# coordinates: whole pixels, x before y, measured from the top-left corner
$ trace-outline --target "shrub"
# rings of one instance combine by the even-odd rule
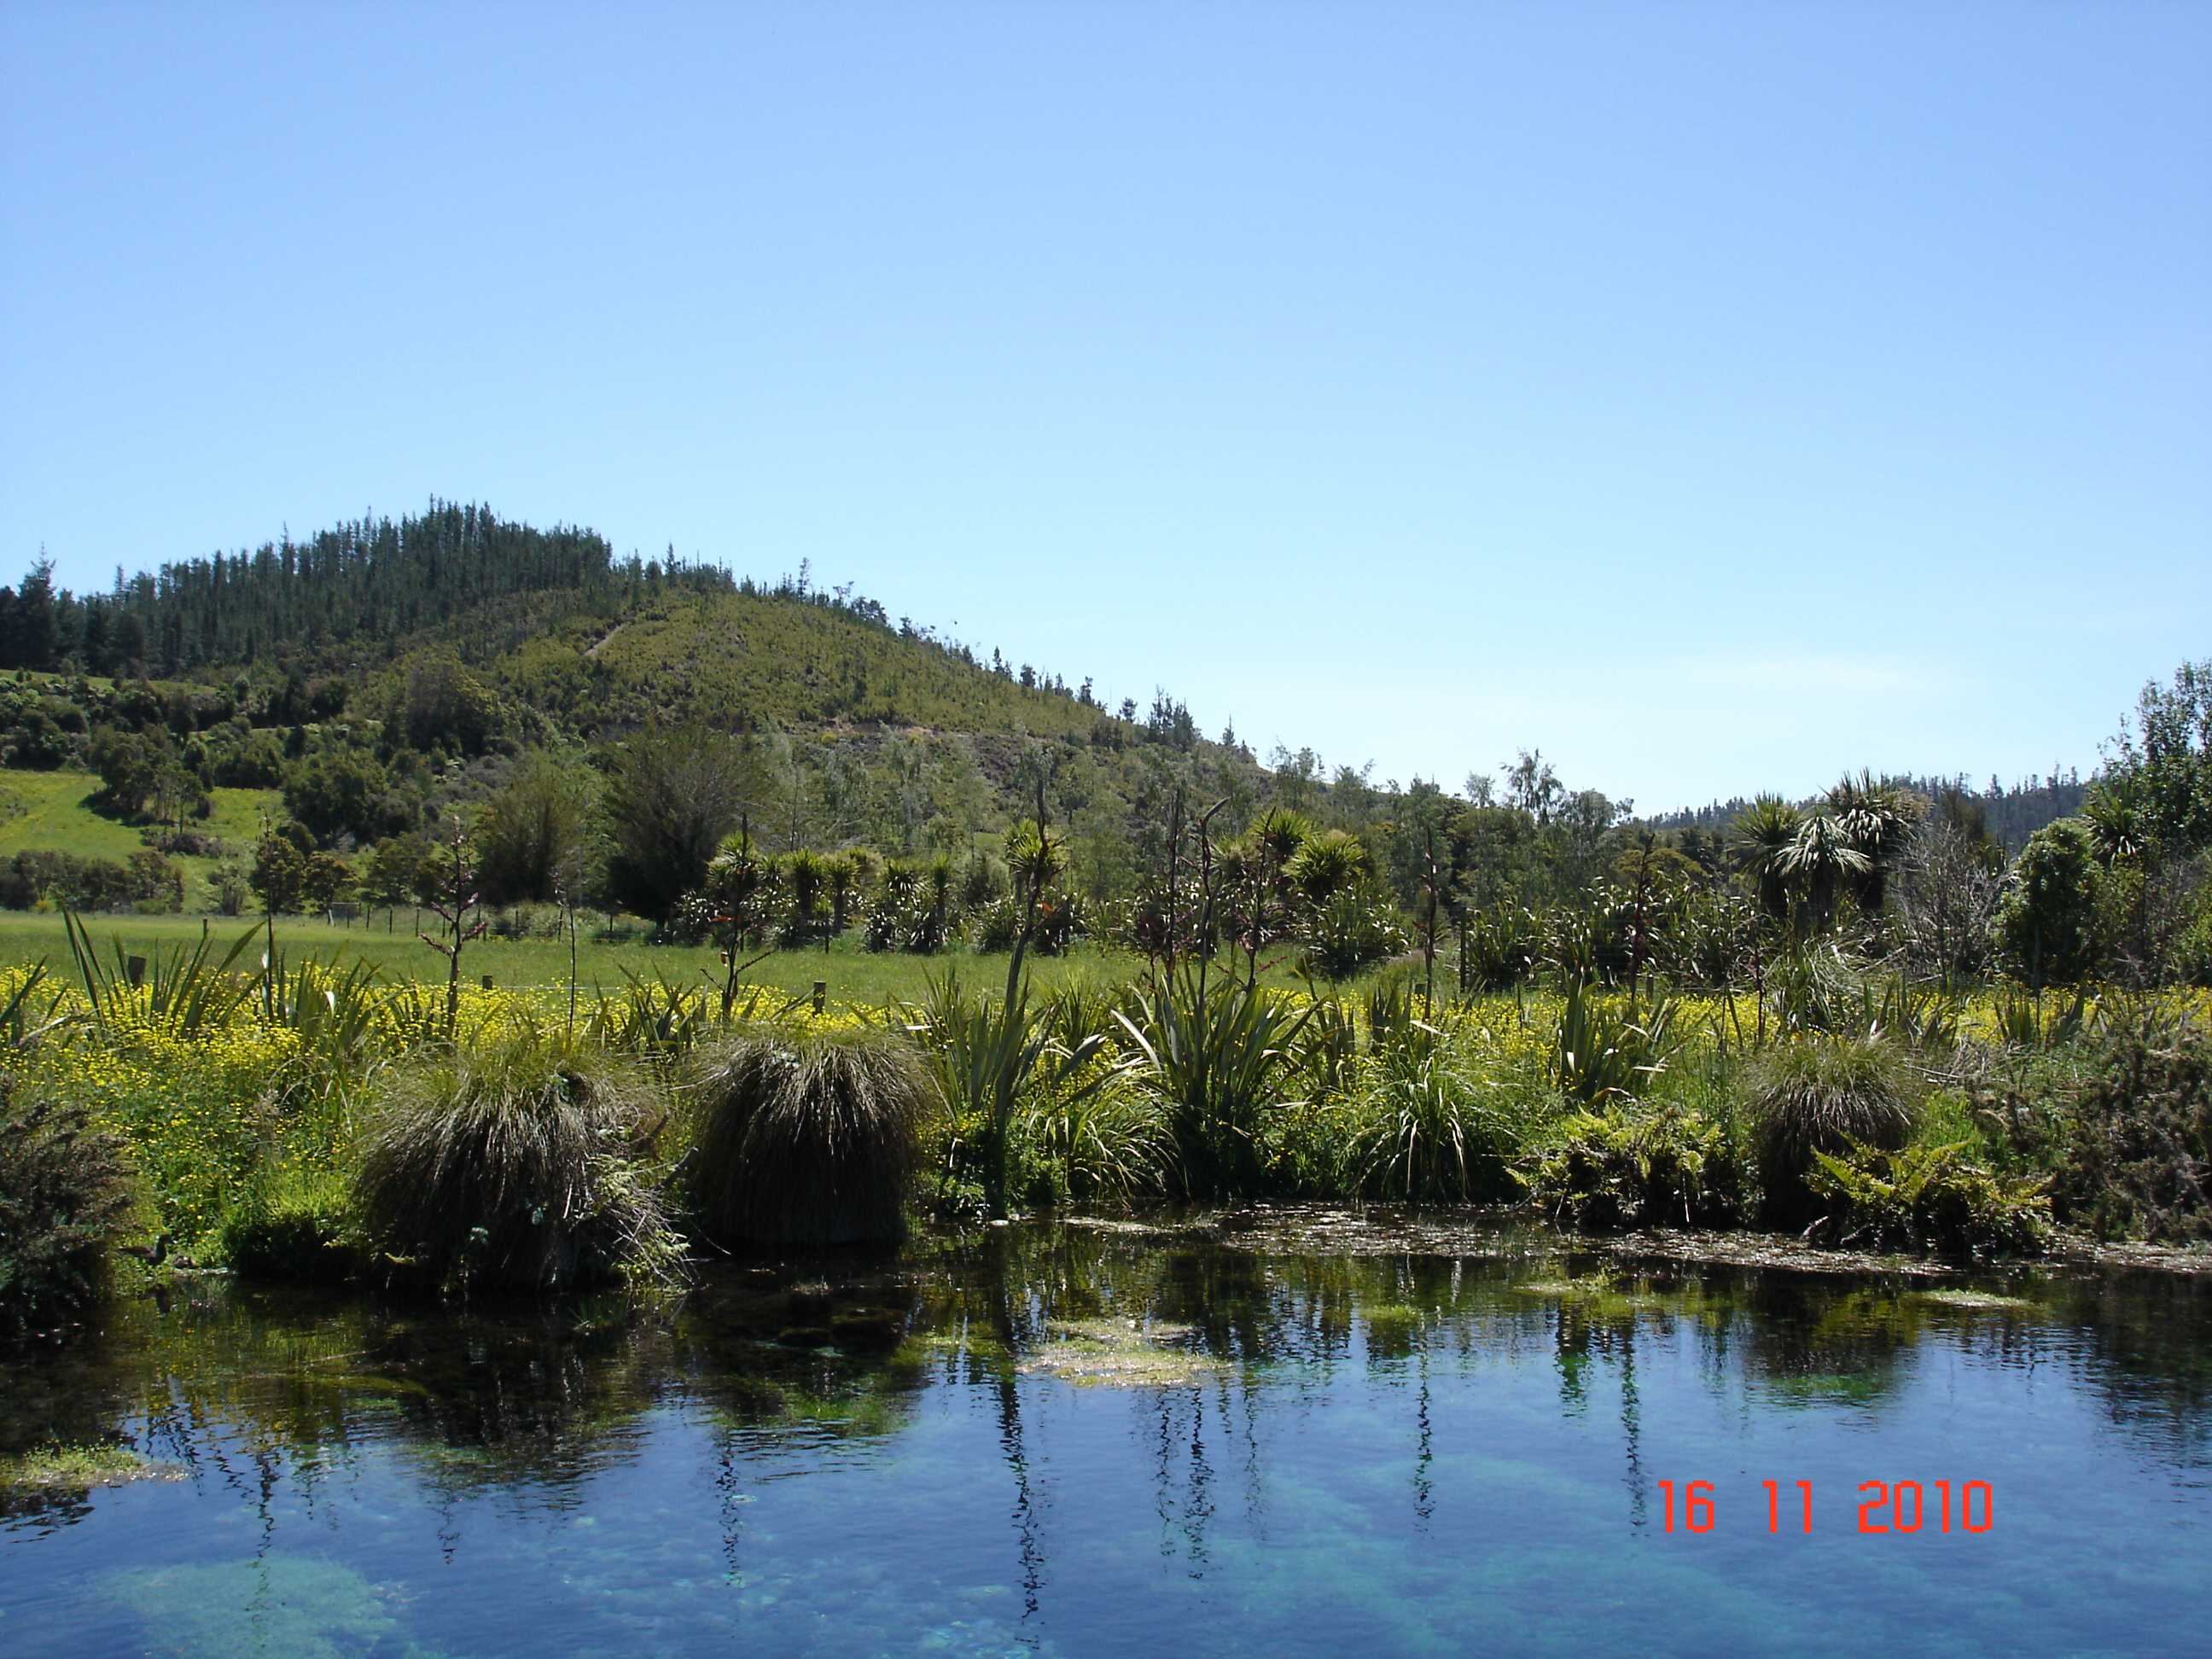
[[[939,1096],[920,1057],[908,1043],[878,1033],[770,1031],[738,1036],[704,1055],[696,1072],[690,1183],[703,1231],[718,1243],[823,1244],[895,1241],[904,1235],[906,1201],[919,1166],[921,1128]]]
[[[130,1178],[121,1140],[94,1126],[88,1110],[80,1105],[0,1084],[0,1335],[19,1336],[89,1305],[103,1289],[108,1248],[124,1224],[130,1207]]]
[[[945,946],[952,927],[952,873],[949,863],[939,859],[924,871],[896,861],[884,867],[879,899],[863,912],[863,946],[871,951],[905,951],[921,954],[932,954]],[[988,930],[995,944],[978,944],[978,949],[1011,949],[1017,922],[1010,901],[999,905]]]
[[[979,1182],[988,1212],[1003,1217],[1007,1196],[1018,1190],[1041,1204],[1086,1192],[1085,1163],[1107,1188],[1127,1187],[1148,1169],[1155,1176],[1171,1162],[1171,1150],[1158,1146],[1162,1118],[1152,1099],[1125,1090],[1128,1068],[1108,1052],[1099,1024],[1111,1016],[1108,1005],[1078,992],[1033,1010],[1024,987],[1011,1002],[964,994],[954,974],[928,980],[928,994],[920,1008],[908,1010],[908,1029],[920,1037],[948,1113],[943,1166],[947,1182]],[[1108,1091],[1121,1097],[1112,1102],[1093,1098]]]
[[[391,1073],[364,1133],[354,1194],[366,1228],[397,1279],[463,1291],[475,1285],[550,1290],[623,1277],[650,1277],[672,1268],[680,1243],[668,1229],[659,1199],[635,1164],[656,1127],[647,1093],[619,1061],[561,1033],[526,1021],[475,1036],[442,1056]]]
[[[1834,944],[1810,948],[1796,944],[1770,963],[1763,975],[1765,1017],[1784,1032],[1836,1035],[1866,1031],[1869,1006],[1866,963]]]
[[[1901,1147],[1911,1135],[1916,1115],[1902,1059],[1891,1046],[1876,1039],[1808,1038],[1784,1042],[1760,1060],[1753,1073],[1751,1105],[1759,1172],[1774,1218],[1790,1222],[1810,1212],[1805,1179],[1818,1153],[1840,1154],[1859,1143],[1887,1151]]]
[[[977,908],[970,920],[972,947],[981,953],[1000,953],[1012,951],[1021,925],[1021,909],[1012,896],[1001,896]]]
[[[1471,913],[1460,931],[1460,979],[1462,991],[1501,990],[1525,981],[1532,975],[1541,949],[1542,933],[1539,918],[1524,906],[1498,905]]]
[[[1587,1231],[1617,1231],[1650,1227],[1724,1227],[1738,1224],[1755,1206],[1755,1194],[1720,1124],[1699,1113],[1668,1106],[1652,1109],[1614,1106],[1600,1112],[1575,1111],[1556,1125],[1557,1139],[1532,1155],[1515,1173],[1534,1204],[1566,1224]]]
[[[657,967],[651,980],[624,968],[627,987],[617,994],[597,991],[586,1027],[591,1041],[613,1052],[658,1060],[690,1052],[709,1028],[716,1009],[713,995],[706,988],[672,981]]]
[[[2068,817],[2044,826],[2031,836],[2010,874],[1995,920],[1998,939],[2008,957],[2030,984],[2075,983],[2094,971],[2102,957],[2102,876],[2091,833],[2084,821]]]
[[[128,863],[46,850],[18,852],[0,870],[0,906],[28,910],[43,900],[70,908],[110,911],[149,901],[157,911],[170,911],[181,902],[182,873],[157,853],[149,848],[133,855]]]
[[[1389,905],[1355,887],[1340,888],[1316,907],[1308,927],[1309,945],[1304,959],[1308,968],[1334,980],[1346,979],[1404,949],[1407,939]]]
[[[2091,1003],[2087,991],[2077,991],[2068,1000],[2053,997],[2047,1004],[2039,994],[2024,993],[2009,985],[2000,988],[1990,1009],[1990,1022],[1993,1035],[2007,1048],[2016,1050],[2047,1050],[2067,1048],[2080,1041],[2091,1019]]]
[[[1833,1245],[1883,1251],[1933,1252],[1956,1256],[2040,1254],[2049,1243],[2051,1208],[2041,1179],[2006,1179],[1963,1158],[1967,1145],[1923,1143],[1895,1151],[1857,1144],[1838,1155],[1816,1151],[1805,1183],[1826,1209],[1818,1224],[1819,1236]]]
[[[2062,1214],[2103,1237],[2129,1237],[2171,1243],[2212,1240],[2212,1043],[2201,1026],[2148,1012],[2118,1024],[2099,1050],[2070,1122],[2061,1131],[2062,1153],[2055,1194]]]

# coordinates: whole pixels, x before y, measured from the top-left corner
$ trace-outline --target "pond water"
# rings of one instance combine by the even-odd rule
[[[614,1304],[449,1312],[211,1281],[113,1311],[101,1333],[64,1354],[10,1357],[0,1388],[0,1448],[118,1437],[173,1478],[9,1498],[0,1521],[0,1652],[323,1656],[762,1653],[2212,1652],[2212,1282],[2156,1273],[2053,1273],[1960,1285],[1686,1266],[1575,1253],[1547,1236],[1474,1228],[1445,1243],[1339,1221],[1321,1248],[1293,1225],[1132,1230],[1062,1223],[921,1242],[897,1255],[714,1268],[678,1305],[638,1316]],[[1887,1482],[1882,1533],[1860,1531],[1863,1482]]]

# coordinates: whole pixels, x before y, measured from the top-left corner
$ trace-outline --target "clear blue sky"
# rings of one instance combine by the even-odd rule
[[[1168,685],[1207,726],[1449,782],[1539,744],[1568,779],[1658,807],[1764,786],[1802,793],[1856,765],[2013,775],[2093,761],[2141,682],[2212,651],[2212,8],[2199,4],[1299,5],[102,8],[15,0],[0,9],[0,547],[9,578],[45,544],[68,584],[446,495],[769,574],[797,568],[1118,697]]]

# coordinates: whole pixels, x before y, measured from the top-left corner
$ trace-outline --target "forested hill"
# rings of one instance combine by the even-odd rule
[[[1077,855],[1095,890],[1124,887],[1175,799],[1236,801],[1240,814],[1271,793],[1267,775],[1232,734],[1201,738],[1186,706],[1165,692],[1105,708],[1089,683],[941,636],[844,587],[818,589],[807,569],[767,584],[674,557],[618,557],[596,532],[520,526],[483,507],[434,503],[421,516],[345,524],[307,539],[173,563],[87,596],[58,588],[44,558],[0,602],[0,854],[65,855],[144,842],[180,862],[187,900],[200,903],[243,855],[239,827],[278,809],[320,847],[356,858],[530,790],[556,794],[565,822],[597,824],[595,799],[642,735],[659,729],[678,749],[719,758],[714,819],[753,823],[774,851],[866,845],[891,854],[967,854],[1021,813],[1020,762],[1041,742],[1053,746],[1059,808],[1077,825]],[[40,863],[16,896],[106,902],[112,896]]]
[[[271,672],[295,683],[341,673],[351,677],[446,647],[500,690],[589,736],[659,718],[696,718],[726,728],[832,722],[1049,735],[1091,732],[1103,714],[1089,685],[941,638],[846,588],[817,590],[805,571],[768,586],[677,556],[620,559],[597,532],[563,526],[544,531],[498,517],[489,507],[434,502],[417,517],[362,520],[253,550],[172,562],[133,577],[119,570],[110,592],[80,595],[57,588],[43,559],[17,587],[0,587],[0,668],[129,680],[222,682]],[[1198,741],[1186,710],[1162,696],[1146,720],[1188,749]]]

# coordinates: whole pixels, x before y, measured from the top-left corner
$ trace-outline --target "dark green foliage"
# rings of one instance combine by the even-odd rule
[[[642,1084],[617,1060],[551,1029],[524,1024],[471,1040],[434,1058],[419,1057],[386,1074],[363,1135],[353,1196],[383,1271],[398,1282],[458,1291],[480,1287],[547,1291],[665,1272],[677,1253],[658,1195],[637,1164],[660,1115]]]
[[[1554,1219],[1585,1231],[1610,1231],[1655,1227],[1725,1227],[1741,1224],[1756,1207],[1756,1192],[1741,1160],[1733,1156],[1724,1127],[1698,1113],[1668,1107],[1612,1106],[1600,1112],[1576,1111],[1554,1126],[1550,1140],[1515,1170],[1532,1204]]]
[[[31,611],[52,619],[43,629],[15,629],[0,653],[0,666],[52,669],[71,649],[82,649],[94,674],[173,673],[204,663],[246,662],[312,638],[340,650],[362,639],[381,642],[439,623],[467,608],[544,590],[604,592],[619,580],[605,539],[588,531],[562,528],[545,532],[501,520],[487,507],[434,501],[422,515],[342,525],[301,543],[269,544],[254,551],[167,563],[111,594],[88,595],[66,605],[53,599],[50,574],[34,570],[14,596],[18,611],[34,592],[46,595]],[[695,580],[698,572],[670,570],[668,580]]]
[[[203,807],[209,797],[199,775],[185,764],[168,732],[159,727],[148,733],[132,733],[113,726],[95,732],[88,747],[87,760],[103,781],[98,804],[106,811],[129,820],[149,814],[163,823],[181,823],[185,816]]]
[[[371,905],[393,908],[421,898],[427,882],[434,888],[434,847],[427,835],[417,832],[387,838],[379,843],[362,866],[358,884],[363,899]]]
[[[131,1206],[131,1178],[120,1139],[96,1127],[82,1105],[15,1090],[0,1079],[0,1336],[17,1337],[67,1319],[93,1304],[103,1288],[110,1246],[124,1225]]]
[[[1755,949],[1758,916],[1751,902],[1717,886],[1685,884],[1666,890],[1652,925],[1653,962],[1678,982],[1721,988],[1744,981]]]
[[[503,730],[507,720],[495,694],[447,647],[419,653],[398,665],[385,726],[388,744],[427,751],[437,749],[469,757],[483,753]]]
[[[863,916],[863,944],[871,951],[902,951],[928,955],[945,948],[958,920],[951,864],[941,858],[922,870],[895,860],[882,867],[880,889]],[[1018,925],[1010,902],[981,900],[971,942],[982,950],[1010,950]]]
[[[1094,1089],[1079,1087],[1063,1093],[1036,1091],[1018,1111],[1016,1163],[1020,1170],[1037,1177],[1022,1188],[1026,1201],[1038,1206],[1073,1200],[1117,1200],[1154,1195],[1172,1186],[1173,1143],[1157,1102],[1133,1087],[1112,1086]]]
[[[472,828],[484,901],[495,904],[551,901],[560,893],[577,897],[581,878],[581,852],[589,805],[585,773],[580,767],[563,768],[549,756],[539,755],[489,801]]]
[[[2051,1207],[2042,1179],[2006,1179],[1966,1160],[1965,1144],[1919,1143],[1893,1150],[1856,1145],[1835,1154],[1817,1151],[1805,1184],[1822,1208],[1814,1236],[1836,1247],[1881,1252],[1934,1253],[1957,1257],[2040,1254],[2049,1243]]]
[[[1736,867],[1748,879],[1766,916],[1778,921],[1789,915],[1790,905],[1790,855],[1800,830],[1801,817],[1796,808],[1775,796],[1761,794],[1745,808],[1731,825],[1731,853]]]
[[[1337,893],[1357,884],[1366,875],[1369,866],[1366,850],[1356,838],[1340,830],[1303,836],[1292,854],[1280,866],[1284,879],[1305,903],[1318,909]],[[1280,815],[1271,835],[1262,834],[1261,843],[1272,855],[1283,831],[1279,819],[1296,815]]]
[[[610,892],[624,907],[658,921],[669,916],[684,896],[701,887],[718,848],[739,823],[741,809],[755,775],[748,758],[732,738],[702,728],[646,731],[625,743],[613,759],[605,796],[605,819],[611,846],[606,872]]]
[[[359,748],[334,747],[322,750],[294,764],[286,773],[283,791],[285,810],[319,842],[327,844],[344,836],[364,841],[412,827],[415,815],[405,802],[394,798],[389,776],[374,756]]]
[[[2124,801],[2139,854],[2156,849],[2170,854],[2185,854],[2212,843],[2212,659],[2181,665],[2169,686],[2148,682],[2139,698],[2136,718],[2120,734],[2110,776],[2097,789],[2106,799],[2105,808],[2088,814],[2103,828],[2112,806]]]
[[[2026,993],[2008,984],[1997,990],[1990,1016],[2000,1041],[2009,1048],[2019,1050],[2046,1050],[2068,1047],[2081,1041],[2089,1023],[2090,996],[2085,989],[2047,997]]]
[[[290,911],[325,909],[337,902],[354,884],[354,869],[334,853],[317,852],[301,823],[289,821],[270,828],[254,844],[254,862],[245,882],[261,900],[261,907],[280,916]]]
[[[798,849],[786,854],[781,861],[781,882],[786,908],[781,932],[782,943],[793,946],[805,946],[826,938],[832,917],[830,861],[823,855],[806,849]]]
[[[2072,1121],[2065,1127],[2054,1196],[2062,1217],[2100,1236],[2177,1243],[2212,1240],[2212,1041],[2202,1025],[2146,1012],[2118,1024],[2098,1053],[2096,1065],[2084,1083]]]
[[[2090,830],[2081,819],[2063,819],[2040,829],[2030,839],[2010,875],[1995,922],[1999,943],[2015,969],[2033,986],[2075,983],[2094,973],[2104,957],[2102,875]]]
[[[1542,928],[1539,918],[1524,905],[1501,904],[1476,910],[1467,917],[1458,933],[1461,944],[1459,974],[1461,990],[1467,992],[1495,991],[1525,983],[1533,976],[1542,951]]]
[[[816,1033],[770,1030],[738,1036],[701,1056],[694,1079],[694,1144],[686,1176],[703,1232],[720,1244],[835,1244],[894,1242],[904,1235],[906,1207],[919,1170],[922,1122],[940,1103],[937,1088],[915,1048],[902,1040],[879,1033]]]
[[[705,988],[675,983],[657,969],[650,978],[629,973],[627,987],[619,994],[598,993],[587,1024],[587,1038],[615,1053],[658,1060],[686,1054],[709,1030],[716,1011],[714,996]]]
[[[1847,775],[1827,792],[1827,808],[1849,847],[1859,855],[1861,866],[1847,874],[1845,889],[1862,915],[1872,919],[1882,910],[1889,878],[1898,865],[1922,813],[1917,800],[1889,780],[1878,780],[1863,769],[1855,776]]]
[[[1867,964],[1835,942],[1814,946],[1793,939],[1784,951],[1766,964],[1764,975],[1764,1017],[1782,1032],[1832,1035],[1863,1034],[1867,1028]]]
[[[88,911],[137,908],[173,911],[181,904],[182,875],[176,866],[149,848],[131,855],[128,862],[44,850],[18,852],[0,866],[0,906],[28,910],[42,901],[58,908]]]
[[[1899,1051],[1881,1039],[1808,1037],[1784,1042],[1760,1059],[1752,1074],[1749,1095],[1758,1163],[1771,1215],[1778,1220],[1794,1223],[1807,1212],[1809,1198],[1805,1182],[1818,1153],[1841,1154],[1859,1145],[1892,1151],[1905,1145],[1916,1123],[1915,1103],[1909,1077]]]
[[[1026,981],[1010,972],[1011,998],[970,997],[963,993],[955,973],[930,978],[922,1007],[903,1012],[907,1025],[921,1040],[950,1115],[946,1176],[979,1185],[988,1214],[1004,1217],[1010,1195],[1023,1185],[1018,1166],[1030,1151],[1042,1153],[1036,1168],[1049,1181],[1056,1166],[1062,1196],[1082,1189],[1078,1165],[1101,1147],[1084,1148],[1082,1125],[1090,1114],[1103,1133],[1109,1127],[1152,1139],[1158,1113],[1135,1108],[1126,1112],[1097,1097],[1119,1094],[1127,1067],[1095,1062],[1103,1048],[1103,1024],[1075,1029],[1079,1018],[1105,1012],[1094,1006],[1054,1004],[1040,1012],[1030,1006]],[[1018,1133],[1018,1115],[1026,1109],[1039,1115],[1029,1137]],[[1134,1168],[1134,1148],[1131,1157],[1104,1159],[1120,1172]]]

